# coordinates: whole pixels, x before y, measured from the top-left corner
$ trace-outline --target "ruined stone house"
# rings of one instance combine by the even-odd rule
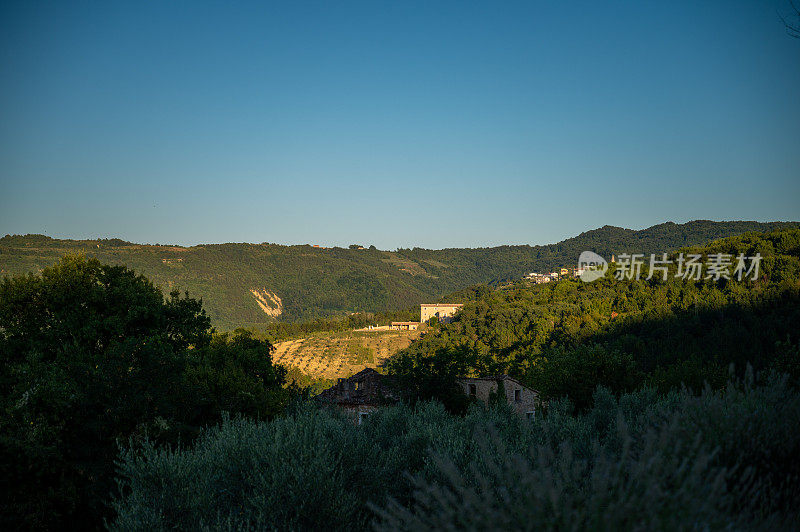
[[[515,379],[505,374],[491,377],[473,378],[459,378],[458,382],[465,394],[487,403],[492,395],[497,393],[501,386],[506,400],[518,415],[531,419],[535,419],[537,408],[540,404],[539,393],[525,386]]]
[[[382,407],[397,404],[401,398],[400,390],[391,376],[383,375],[371,368],[367,368],[348,378],[340,378],[335,385],[325,390],[314,398],[321,403],[340,408],[354,420],[359,425],[369,415]],[[501,387],[504,398],[517,414],[528,419],[535,419],[537,408],[540,409],[539,393],[525,386],[515,379],[507,375],[500,375],[491,377],[475,378],[463,377],[456,380],[466,394],[487,404],[493,394],[497,394]]]
[[[348,378],[340,378],[337,384],[325,390],[314,398],[319,402],[340,408],[353,418],[354,422],[361,424],[366,417],[381,407],[397,403],[400,399],[400,394],[390,376],[383,375],[371,368],[367,368]]]

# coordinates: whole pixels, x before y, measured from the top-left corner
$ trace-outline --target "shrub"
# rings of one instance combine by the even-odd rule
[[[464,417],[451,415],[439,402],[419,402],[414,409],[404,406],[382,409],[357,426],[338,413],[304,404],[285,417],[268,422],[226,418],[219,426],[206,430],[190,448],[158,448],[151,444],[123,450],[119,464],[120,490],[113,504],[119,515],[111,527],[116,530],[221,528],[226,529],[338,529],[374,527],[381,530],[522,528],[527,529],[696,529],[788,527],[798,516],[800,477],[793,459],[800,451],[800,396],[782,378],[772,377],[757,385],[751,377],[719,391],[706,390],[698,397],[686,390],[661,394],[649,387],[617,397],[607,388],[596,389],[591,410],[577,416],[567,400],[550,403],[546,417],[532,422],[519,418],[505,404],[490,408],[473,405]]]
[[[607,530],[789,528],[796,522],[800,491],[800,477],[795,457],[800,450],[800,397],[788,387],[785,378],[770,377],[764,386],[752,386],[752,379],[728,386],[723,392],[712,392],[709,387],[697,398],[685,390],[660,396],[648,388],[615,399],[608,389],[596,390],[593,409],[583,416],[571,417],[566,401],[552,405],[548,418],[532,427],[529,450],[520,452],[488,425],[476,431],[480,449],[467,464],[442,451],[434,455],[436,475],[418,473],[410,477],[414,490],[412,503],[390,499],[385,506],[372,506],[378,517],[377,530],[463,529],[468,530],[499,529],[553,530],[576,529]]]

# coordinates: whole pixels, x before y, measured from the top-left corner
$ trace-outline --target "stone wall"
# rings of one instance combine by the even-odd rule
[[[353,423],[360,425],[366,418],[368,416],[378,410],[380,407],[373,405],[367,405],[342,405],[341,408],[345,415],[353,421]]]
[[[507,402],[510,404],[517,414],[527,417],[532,417],[536,411],[539,401],[538,393],[522,385],[512,378],[506,376],[499,378],[503,383]],[[496,393],[498,387],[498,379],[488,378],[463,378],[458,380],[465,394],[475,397],[485,403],[489,402],[490,394]]]

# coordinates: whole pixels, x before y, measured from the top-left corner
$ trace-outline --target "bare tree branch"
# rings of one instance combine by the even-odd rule
[[[793,12],[787,16],[779,14],[782,21],[788,34],[792,37],[800,39],[800,9],[795,4],[795,0],[788,0]]]

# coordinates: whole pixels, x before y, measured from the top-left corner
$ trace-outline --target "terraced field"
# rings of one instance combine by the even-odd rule
[[[273,362],[290,367],[295,367],[311,377],[318,378],[335,379],[341,377],[347,377],[367,367],[378,368],[393,354],[409,345],[411,341],[419,336],[420,331],[396,331],[377,330],[373,331],[326,332],[313,334],[305,338],[286,341],[276,344],[276,350],[273,354]]]

